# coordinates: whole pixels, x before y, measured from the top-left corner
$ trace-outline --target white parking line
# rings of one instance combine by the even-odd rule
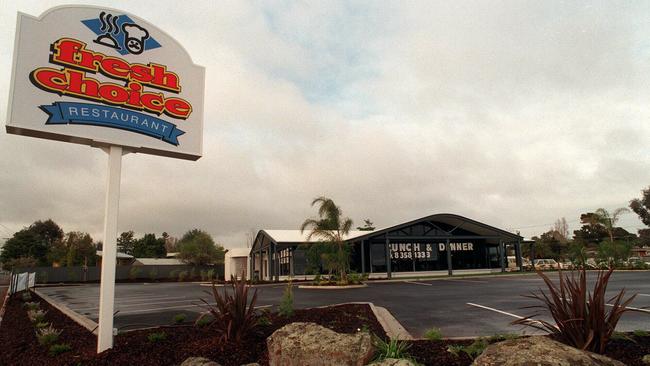
[[[197,307],[205,306],[205,304],[200,305],[196,304],[194,305],[185,305],[166,307],[147,309],[127,311],[121,311],[116,315],[124,315],[144,313],[158,312],[162,310],[181,309],[187,309]],[[272,305],[263,305],[259,306],[254,307],[257,309],[272,307]],[[216,305],[216,303],[210,303],[210,305]]]
[[[478,280],[460,279],[448,279],[447,281],[457,282],[461,282],[478,283],[486,283],[487,281],[482,280]]]
[[[650,297],[650,294],[638,294],[638,296]]]
[[[500,310],[493,308],[477,304],[471,303],[465,303],[468,305],[484,309],[492,311],[509,316],[519,319],[523,319],[524,317],[514,314]]]
[[[158,302],[151,302],[143,301],[145,302],[140,301],[136,303],[124,303],[121,301],[116,301],[115,306],[117,308],[141,307],[144,305],[169,304],[171,303],[188,302],[198,302],[201,300],[197,299],[187,298],[188,299],[170,300]],[[76,310],[74,311],[81,310],[79,311],[86,310],[90,310],[99,309],[98,305],[92,307],[76,308],[72,307],[71,309]]]
[[[648,313],[650,313],[650,310],[641,308],[631,307],[627,306],[626,309],[637,311]],[[615,305],[611,304],[605,304],[608,306],[612,307]]]
[[[417,285],[428,286],[434,286],[431,284],[426,283],[411,281],[402,281],[405,283],[413,284]]]

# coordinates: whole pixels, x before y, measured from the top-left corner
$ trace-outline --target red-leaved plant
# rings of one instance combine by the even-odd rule
[[[635,294],[624,300],[625,288],[606,302],[606,291],[609,279],[613,272],[613,267],[607,271],[599,271],[592,293],[587,288],[587,275],[584,268],[579,270],[577,277],[572,270],[570,277],[559,271],[559,286],[537,269],[537,274],[543,279],[548,288],[548,294],[541,290],[539,294],[535,293],[524,296],[541,301],[542,305],[529,306],[525,308],[539,308],[548,310],[554,320],[555,324],[542,320],[533,320],[539,313],[515,321],[511,324],[530,326],[547,332],[559,341],[576,348],[602,354],[623,313],[632,310],[626,307],[636,298]]]
[[[223,295],[218,292],[214,282],[212,284],[212,289],[211,293],[215,301],[215,305],[212,305],[203,299],[201,299],[207,312],[202,314],[195,322],[200,325],[201,320],[210,315],[215,318],[212,324],[212,328],[218,332],[223,341],[233,341],[238,343],[245,339],[254,329],[257,324],[257,316],[255,310],[255,305],[257,298],[257,290],[255,290],[249,303],[248,300],[248,288],[244,279],[240,280],[232,277],[230,286],[232,295],[228,293],[226,285],[224,286]]]

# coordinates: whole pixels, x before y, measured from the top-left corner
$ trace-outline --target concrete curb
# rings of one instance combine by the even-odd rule
[[[367,284],[359,284],[361,285],[357,285],[335,286],[329,286],[307,285],[298,285],[299,290],[300,289],[312,289],[333,290],[337,290],[354,289],[363,288],[367,287]]]
[[[34,292],[51,305],[69,317],[74,321],[92,333],[97,335],[98,324],[92,320],[77,313],[72,310],[66,306],[58,303],[47,295],[46,295],[35,289],[34,288]]]

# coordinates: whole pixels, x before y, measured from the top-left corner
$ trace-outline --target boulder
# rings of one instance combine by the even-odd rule
[[[650,354],[646,355],[644,355],[642,359],[642,363],[645,365],[650,366]]]
[[[190,357],[185,360],[180,366],[221,366],[221,365],[215,362],[203,357]]]
[[[386,358],[380,361],[376,361],[368,365],[369,366],[416,366],[416,364],[409,360],[403,359]]]
[[[295,322],[287,325],[277,330],[267,338],[268,357],[270,366],[326,366],[330,365],[345,366],[362,366],[367,364],[372,358],[375,352],[370,335],[366,332],[361,332],[354,334],[341,334],[314,323]]]
[[[493,344],[487,347],[483,353],[473,362],[472,366],[520,366],[524,365],[539,366],[625,366],[623,363],[598,354],[579,350],[551,339],[544,336],[535,336],[505,341]]]

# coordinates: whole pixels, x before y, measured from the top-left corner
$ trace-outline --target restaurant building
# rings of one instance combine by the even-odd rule
[[[350,231],[344,238],[349,250],[351,271],[367,274],[373,278],[405,277],[415,275],[450,275],[461,273],[494,272],[504,271],[508,268],[507,257],[509,252],[515,255],[515,270],[522,270],[521,246],[524,241],[521,236],[459,215],[444,213],[432,215],[384,228],[367,231]],[[292,230],[260,230],[256,236],[249,256],[251,273],[254,278],[264,280],[278,280],[286,278],[308,278],[318,273],[327,273],[321,263],[311,263],[309,253],[310,247],[319,242],[317,237],[307,240],[308,231]]]

